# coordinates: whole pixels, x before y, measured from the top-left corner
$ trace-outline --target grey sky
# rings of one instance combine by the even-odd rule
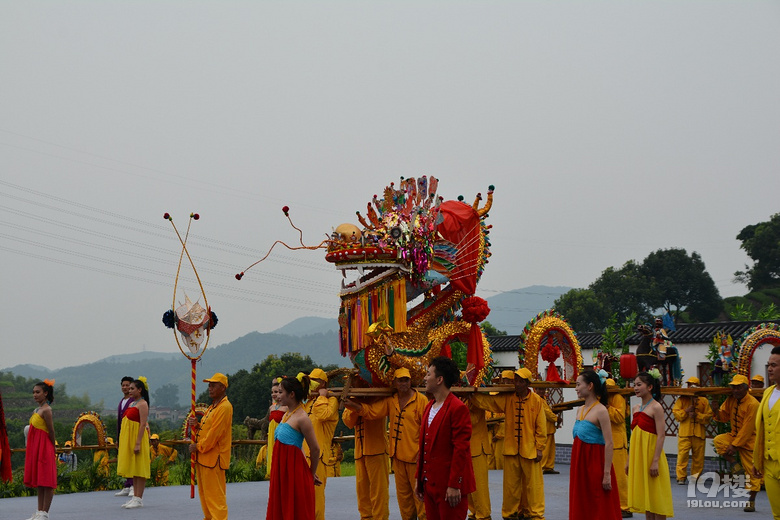
[[[212,346],[253,331],[271,331],[299,316],[337,317],[339,275],[318,252],[277,251],[239,283],[232,276],[265,253],[274,240],[298,241],[279,209],[287,204],[307,243],[315,244],[338,223],[355,221],[354,212],[399,176],[435,175],[445,198],[472,197],[496,184],[495,203],[491,212],[493,255],[477,292],[484,297],[534,284],[587,287],[604,269],[670,246],[700,252],[723,297],[745,293],[731,278],[748,260],[734,237],[743,226],[768,219],[777,209],[780,120],[778,53],[780,46],[780,5],[776,2],[158,2],[4,2],[0,3],[0,277],[4,331],[0,368],[30,362],[55,368],[137,350],[178,350],[159,318],[170,305],[179,246],[165,212],[184,228],[190,211],[201,214],[189,246],[219,320]],[[195,284],[186,280],[188,294],[198,296]]]

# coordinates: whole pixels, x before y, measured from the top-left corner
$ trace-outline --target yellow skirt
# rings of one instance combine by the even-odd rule
[[[148,433],[144,431],[141,443],[141,448],[138,454],[133,453],[139,429],[140,424],[125,417],[122,421],[121,431],[119,441],[117,461],[117,474],[126,478],[141,477],[148,479],[150,476],[150,453]]]
[[[662,452],[659,460],[657,477],[650,477],[649,468],[655,451],[657,435],[635,427],[631,433],[629,454],[628,493],[628,506],[630,511],[639,513],[648,512],[672,517],[674,513],[673,508],[670,474],[665,453]]]

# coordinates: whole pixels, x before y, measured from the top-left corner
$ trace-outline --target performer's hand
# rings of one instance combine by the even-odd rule
[[[537,455],[535,459],[534,458],[535,462],[537,462],[541,461],[542,457],[542,450],[537,450]]]
[[[753,473],[753,477],[759,479],[763,478],[763,473],[754,467],[752,473]]]
[[[725,453],[725,455],[734,455],[737,453],[737,449],[732,445],[731,446],[730,444]]]
[[[609,471],[604,474],[602,482],[602,487],[605,491],[609,491],[612,489],[611,482],[611,471],[610,473]]]
[[[415,485],[415,489],[414,494],[416,498],[420,501],[424,501],[424,495],[422,490],[419,485],[418,481]]]
[[[656,461],[652,462],[649,468],[649,473],[651,477],[657,477],[659,474],[658,463],[659,462]]]
[[[139,454],[140,452],[140,442],[137,442],[135,445],[133,450],[135,454]]]
[[[445,498],[450,507],[456,507],[460,503],[461,499],[461,494],[460,489],[448,487],[446,491]]]
[[[360,412],[362,409],[362,404],[350,398],[350,399],[345,400],[344,403],[345,407],[350,409],[351,410],[356,412]]]
[[[319,396],[324,397],[328,397],[328,388],[320,387],[318,390]]]
[[[316,474],[317,473],[313,474],[314,485],[317,486],[323,485],[322,484],[322,482],[318,475]]]
[[[196,417],[192,416],[190,416],[187,421],[188,425],[191,429],[199,427],[198,426],[198,421]]]
[[[192,453],[196,452],[197,448],[196,444],[194,443],[190,444],[189,444],[188,448],[190,453],[192,454]]]

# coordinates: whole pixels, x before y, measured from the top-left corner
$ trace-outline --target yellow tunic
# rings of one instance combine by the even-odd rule
[[[543,452],[542,463],[543,470],[553,470],[555,463],[555,437],[556,425],[558,417],[552,410],[546,400],[542,399],[543,409],[546,418],[547,434],[547,441]]]
[[[363,403],[360,414],[367,419],[377,419],[383,417],[390,417],[390,430],[389,455],[394,458],[409,463],[416,463],[419,447],[419,434],[423,413],[428,403],[428,399],[418,391],[414,391],[414,394],[402,408],[397,394],[372,403]]]
[[[387,520],[389,516],[389,462],[387,454],[386,418],[370,419],[361,416],[349,409],[345,409],[342,416],[344,424],[355,431],[355,452],[356,488],[358,503],[358,507],[361,518],[370,518],[378,520]]]
[[[469,403],[469,408],[472,430],[470,446],[472,459],[472,464],[475,476],[476,488],[468,497],[468,507],[472,517],[478,520],[491,519],[491,506],[489,493],[487,455],[492,452],[486,419],[487,412],[477,407],[473,403]]]
[[[153,445],[150,445],[150,458],[152,461],[158,457],[162,458],[161,462],[158,468],[156,477],[160,485],[167,485],[169,476],[168,465],[169,463],[173,463],[177,460],[178,454],[177,450],[159,443],[156,449]]]
[[[613,468],[615,472],[621,507],[622,510],[628,510],[628,477],[626,471],[626,466],[628,458],[627,447],[626,408],[626,403],[625,398],[621,395],[616,393],[609,395],[607,408],[611,422],[613,445]]]
[[[672,411],[675,418],[680,424],[678,433],[678,437],[683,437],[694,436],[703,439],[706,437],[705,427],[711,422],[713,415],[712,410],[706,398],[702,397],[685,396],[681,396],[675,403]],[[695,417],[690,417],[686,411],[691,405],[692,399],[696,399],[695,406]]]
[[[770,410],[769,399],[776,387],[773,385],[764,391],[763,397],[756,418],[756,440],[754,452],[754,464],[756,469],[764,474],[764,480],[774,519],[780,519],[780,400],[776,401]]]
[[[505,414],[505,424],[504,455],[518,455],[527,459],[535,459],[538,451],[543,450],[547,440],[547,426],[541,397],[530,391],[522,400],[515,393],[491,396],[483,394],[474,394],[472,398],[477,406],[481,409]]]
[[[226,484],[225,471],[230,465],[232,438],[232,425],[233,407],[225,396],[216,405],[212,404],[207,410],[197,427],[195,444],[196,448],[196,465],[198,485],[198,492],[205,518],[216,520],[226,520],[228,516],[228,510],[226,500]]]
[[[311,419],[320,450],[320,462],[317,466],[316,473],[323,485],[315,487],[315,520],[325,520],[325,488],[327,480],[327,467],[330,457],[330,452],[329,448],[338,422],[338,400],[334,397],[319,396],[315,399],[309,399],[303,407]],[[310,464],[310,449],[304,439],[303,450]]]
[[[734,397],[730,397],[723,403],[714,418],[720,422],[731,422],[731,432],[728,434],[731,438],[731,444],[739,448],[751,451],[754,449],[756,434],[756,414],[760,403],[751,395],[747,394],[741,401],[737,401]]]

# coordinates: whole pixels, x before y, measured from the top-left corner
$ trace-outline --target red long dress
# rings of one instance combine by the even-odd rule
[[[315,518],[315,503],[313,475],[302,450],[303,435],[284,421],[275,428],[275,438],[270,479],[269,496],[266,520],[311,520]]]
[[[45,422],[40,415],[34,413],[30,420],[30,427],[27,440],[25,460],[24,481],[25,486],[33,488],[38,487],[57,488],[57,467],[55,447],[50,438]]]
[[[599,427],[593,423],[583,420],[576,420],[573,431],[574,439],[572,448],[570,472],[569,520],[588,520],[592,519],[617,520],[622,518],[615,471],[613,466],[611,473],[611,491],[605,491],[602,485],[605,457],[605,449],[603,433]]]

